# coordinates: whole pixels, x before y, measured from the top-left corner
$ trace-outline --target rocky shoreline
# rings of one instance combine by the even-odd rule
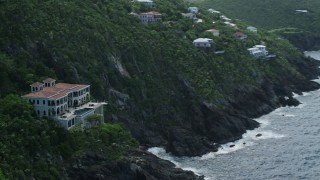
[[[186,120],[178,126],[169,127],[165,130],[159,128],[155,125],[150,125],[138,124],[134,121],[127,118],[113,115],[108,118],[109,122],[123,123],[126,126],[145,149],[134,155],[128,155],[126,159],[125,164],[129,165],[133,157],[141,157],[141,154],[148,154],[148,159],[144,160],[144,164],[134,163],[137,171],[135,177],[139,174],[145,179],[176,179],[190,177],[189,179],[200,179],[204,177],[191,176],[188,172],[184,172],[179,169],[175,169],[173,164],[167,161],[154,157],[145,151],[148,147],[163,147],[169,152],[176,156],[199,156],[212,151],[217,151],[219,144],[230,142],[242,138],[242,134],[249,130],[259,127],[259,123],[252,119],[268,113],[281,106],[296,106],[300,104],[293,96],[293,93],[301,94],[303,92],[315,90],[320,88],[319,84],[310,80],[317,78],[320,74],[320,62],[309,58],[305,58],[302,60],[290,60],[304,77],[301,79],[293,77],[284,77],[277,82],[273,82],[267,79],[264,80],[259,88],[246,86],[240,87],[227,99],[223,101],[223,107],[218,107],[214,104],[203,102],[197,107],[191,103],[188,109],[191,118]],[[192,93],[185,88],[184,96],[192,101],[193,97]],[[159,166],[163,167],[160,171],[153,171],[151,167],[155,167]],[[178,171],[179,176],[175,176]],[[157,175],[166,175],[157,177]]]
[[[157,158],[156,156],[146,151],[142,150],[131,150],[126,156],[125,158],[115,163],[111,163],[105,158],[94,153],[87,153],[77,158],[72,160],[67,167],[66,172],[68,173],[65,175],[71,179],[80,179],[101,180],[105,179],[112,180],[154,180],[158,179],[165,180],[202,180],[205,178],[202,176],[196,176],[193,172],[189,171],[185,171],[179,168],[175,168],[174,164],[168,161]]]

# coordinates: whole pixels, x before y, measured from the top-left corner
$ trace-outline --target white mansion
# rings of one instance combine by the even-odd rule
[[[43,83],[37,82],[31,84],[31,93],[27,94],[22,97],[28,100],[33,106],[36,113],[38,117],[50,117],[59,122],[64,128],[69,129],[80,123],[81,127],[86,127],[90,126],[90,123],[85,121],[88,116],[95,114],[101,115],[101,122],[103,122],[103,105],[106,105],[106,103],[96,103],[90,102],[90,85],[73,84],[63,83],[57,83],[56,85],[56,80],[50,78],[46,78]]]

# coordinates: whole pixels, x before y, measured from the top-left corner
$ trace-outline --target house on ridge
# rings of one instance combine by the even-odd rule
[[[147,6],[151,8],[155,7],[156,5],[156,3],[151,0],[136,0],[137,2],[142,3]]]
[[[193,20],[196,19],[196,14],[192,13],[181,13],[182,16],[189,19]]]
[[[221,19],[225,21],[231,21],[233,19],[228,18],[224,15],[221,15],[220,18]]]
[[[139,14],[138,17],[142,23],[147,25],[148,24],[149,24],[161,21],[162,17],[162,14],[158,12],[152,11],[148,12],[147,12]]]
[[[213,34],[211,35],[218,37],[219,35],[219,30],[214,29],[210,29],[205,31]]]
[[[250,27],[247,27],[247,30],[250,32],[257,33],[257,28],[252,26],[248,26]]]
[[[195,39],[193,42],[193,45],[196,47],[204,48],[208,48],[212,47],[214,42],[213,41],[212,39],[208,38],[197,38],[199,39]]]
[[[245,33],[241,32],[237,32],[233,34],[234,37],[239,40],[246,40],[247,39],[247,35]]]
[[[213,9],[211,8],[207,10],[209,11],[207,12],[218,14],[222,13],[221,12]]]
[[[27,100],[32,104],[36,114],[39,117],[48,117],[58,122],[66,129],[70,129],[76,125],[79,125],[83,128],[88,127],[90,123],[86,121],[86,118],[91,115],[95,114],[100,116],[100,122],[103,123],[104,112],[103,111],[103,106],[107,104],[103,102],[102,103],[90,102],[90,85],[80,84],[56,83],[56,79],[48,78],[44,80],[43,79],[43,83],[37,82],[30,85],[31,89],[30,93],[21,97]]]
[[[230,27],[236,29],[237,29],[237,25],[233,23],[226,21],[223,23]]]

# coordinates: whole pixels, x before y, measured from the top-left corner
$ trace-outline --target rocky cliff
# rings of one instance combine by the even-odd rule
[[[109,116],[108,121],[119,123],[124,123],[132,133],[133,136],[138,139],[140,143],[148,147],[159,146],[165,147],[167,151],[172,153],[177,156],[197,156],[202,155],[210,151],[216,151],[219,144],[237,140],[249,129],[254,129],[260,125],[251,118],[256,118],[273,110],[281,106],[294,106],[299,105],[299,102],[293,98],[293,92],[299,94],[305,91],[311,91],[320,88],[320,85],[310,80],[317,78],[320,74],[319,66],[320,62],[307,58],[302,58],[303,61],[296,59],[292,61],[300,72],[304,75],[303,79],[292,77],[282,77],[277,82],[266,79],[261,83],[260,87],[240,86],[228,97],[222,100],[219,107],[215,104],[211,104],[207,102],[202,102],[196,105],[190,103],[194,97],[188,90],[188,87],[185,87],[184,95],[190,102],[185,105],[189,105],[187,110],[188,118],[183,120],[183,123],[175,126],[162,128],[154,124],[149,125],[143,124],[137,124],[133,121],[123,117]]]

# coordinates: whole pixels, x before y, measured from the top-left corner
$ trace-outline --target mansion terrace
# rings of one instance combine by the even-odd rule
[[[88,123],[84,120],[91,115],[96,114],[101,116],[101,122],[103,122],[103,105],[106,105],[106,103],[96,103],[90,102],[90,85],[75,84],[63,83],[56,83],[56,80],[50,78],[46,78],[43,83],[37,82],[31,84],[31,93],[27,94],[22,97],[28,100],[33,106],[36,113],[38,117],[48,117],[52,118],[60,123],[64,128],[69,129],[80,123],[81,127],[88,127]]]

